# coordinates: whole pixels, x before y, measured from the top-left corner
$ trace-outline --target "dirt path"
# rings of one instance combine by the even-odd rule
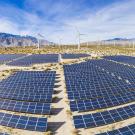
[[[68,103],[66,102],[67,100],[67,98],[65,86],[64,74],[62,66],[59,66],[57,72],[59,79],[56,79],[60,81],[55,85],[57,85],[60,87],[54,89],[59,93],[54,96],[58,98],[57,99],[56,102],[51,105],[56,109],[52,109],[54,114],[48,119],[49,124],[48,127],[55,135],[72,135],[72,131],[73,127],[72,121],[70,116],[67,112],[67,110],[70,110]]]

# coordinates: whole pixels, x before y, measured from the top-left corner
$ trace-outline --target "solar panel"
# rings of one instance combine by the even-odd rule
[[[105,70],[104,71],[112,73],[118,78],[119,77],[123,79],[121,80],[127,80],[131,83],[134,83],[135,81],[135,68],[127,66],[120,64],[110,61],[102,59],[100,60],[89,60],[88,63],[93,64],[91,65],[96,66],[100,68],[101,70],[101,68]]]
[[[0,98],[7,99],[17,100],[22,101],[38,102],[52,102],[52,93],[46,95],[42,94],[25,94],[21,93],[23,94],[16,94],[18,93],[13,94],[15,93],[11,94],[6,92],[4,93],[0,93]]]
[[[39,114],[43,114],[41,115],[46,114],[50,114],[50,103],[46,103],[32,102],[26,102],[20,101],[10,100],[0,99],[0,109],[3,110],[13,111],[17,112],[26,113]]]
[[[135,65],[135,57],[129,56],[119,55],[117,56],[106,56],[103,58],[107,59],[119,62],[124,63],[130,64],[131,65]]]
[[[8,65],[13,66],[30,66],[34,64],[50,63],[57,63],[58,61],[58,54],[32,54],[34,55],[30,55],[22,59],[21,59],[8,63]]]
[[[133,89],[132,85],[131,88],[129,84],[129,86],[127,85],[128,86],[124,85],[126,86],[112,87],[107,87],[100,89],[102,88],[90,89],[90,87],[80,86],[83,88],[81,89],[77,86],[76,88],[72,87],[72,90],[73,91],[68,91],[68,97],[70,100],[91,99],[95,98],[104,97],[116,95],[119,95],[125,93],[134,92]],[[71,90],[71,89],[68,88],[68,90]]]
[[[126,126],[122,128],[115,130],[109,131],[104,133],[96,134],[99,135],[134,135],[135,133],[135,124],[131,124],[133,125]]]
[[[38,102],[50,102],[52,101],[52,97],[54,86],[56,74],[56,72],[52,71],[18,71],[20,72],[16,72],[9,77],[5,79],[0,82],[0,98],[7,99],[17,100],[21,101]]]
[[[2,113],[0,111],[0,125],[4,126],[9,127],[15,128],[28,130],[35,131],[45,132],[47,129],[47,118],[42,118],[32,117],[22,116],[10,114]]]
[[[91,56],[87,54],[62,54],[62,58],[65,59],[75,59],[85,57]]]
[[[0,54],[0,64],[2,64],[6,62],[11,61],[15,59],[20,58],[27,55],[23,54]]]
[[[110,124],[121,121],[128,119],[135,116],[135,104],[131,105],[125,107],[112,110],[108,111],[106,111],[90,114],[83,115],[73,116],[73,117],[75,128],[92,128],[100,126],[104,126],[105,125]]]
[[[114,95],[101,98],[98,98],[86,100],[82,100],[70,101],[70,107],[71,111],[80,111],[78,112],[87,111],[100,109],[109,108],[115,106],[117,106],[131,102],[135,101],[135,92],[134,94],[129,92],[130,93],[124,93],[120,95]]]

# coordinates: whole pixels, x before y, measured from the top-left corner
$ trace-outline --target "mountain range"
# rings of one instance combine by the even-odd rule
[[[25,36],[15,35],[7,33],[0,33],[0,46],[4,46],[8,47],[13,46],[34,46],[38,44],[38,39],[32,36],[27,35]],[[50,42],[46,40],[42,39],[41,41],[40,39],[40,44],[43,45],[49,44]]]

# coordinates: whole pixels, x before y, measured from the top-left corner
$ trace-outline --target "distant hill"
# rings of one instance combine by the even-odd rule
[[[135,41],[135,38],[127,39],[129,38],[112,38],[114,39],[103,40],[106,41]]]
[[[0,33],[0,46],[10,47],[11,46],[30,46],[37,45],[38,41],[38,39],[34,37],[26,35],[26,36],[15,35],[7,33]],[[42,40],[40,41],[41,45],[44,45],[50,43],[50,42],[46,40]]]

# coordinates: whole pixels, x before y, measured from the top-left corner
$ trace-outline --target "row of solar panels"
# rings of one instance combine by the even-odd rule
[[[0,64],[2,64],[6,62],[14,60],[25,56],[27,55],[23,54],[0,54]]]
[[[135,124],[131,124],[131,125],[123,127],[124,128],[115,129],[117,130],[109,131],[104,133],[98,134],[96,135],[134,135],[135,133]]]
[[[14,61],[13,61],[7,64],[10,66],[31,66],[33,64],[37,64],[41,63],[39,64],[46,63],[57,63],[58,61],[58,55],[56,54],[32,54],[34,55],[30,55],[24,58]]]
[[[80,112],[97,110],[101,109],[108,108],[125,104],[135,101],[135,91],[134,93],[135,85],[135,69],[130,67],[115,63],[110,61],[104,60],[100,59],[102,60],[91,60],[77,64],[68,65],[64,65],[64,71],[67,91],[68,97],[70,101],[70,105],[71,111],[76,111]],[[73,116],[73,120],[74,122],[75,128],[94,128],[100,126],[102,126],[129,119],[130,118],[135,116],[135,104],[124,107],[112,110],[89,114],[81,115],[77,115]],[[113,131],[102,134],[109,135],[114,135],[116,134],[112,134],[116,131]],[[124,132],[127,133],[132,132],[128,130]],[[133,131],[131,135],[134,135]],[[122,135],[124,134],[119,134]]]
[[[10,76],[4,80],[0,81],[0,110],[3,110],[15,112],[32,114],[47,115],[49,115],[51,111],[51,105],[53,92],[55,81],[56,76],[56,72],[52,71],[20,71],[14,73]],[[47,129],[47,118],[28,117],[26,116],[10,114],[0,112],[0,125],[9,127],[14,128],[24,129],[28,130],[45,132]]]
[[[127,56],[121,55],[117,55],[119,56],[106,56],[103,58],[107,59],[119,62],[131,65],[134,65],[135,67],[135,57]]]
[[[0,54],[0,64],[2,64],[8,62],[7,65],[14,66],[30,66],[34,64],[49,63],[57,63],[58,61],[58,54],[37,54],[29,55],[29,56],[25,54]],[[86,54],[62,54],[62,58],[65,59],[75,59],[83,57],[87,57],[90,55]]]
[[[95,113],[90,114],[82,115],[73,116],[73,117],[75,128],[94,128],[100,126],[102,126],[110,124],[121,121],[134,117],[135,117],[135,104],[131,105],[121,108],[111,110],[107,111],[106,111]]]
[[[4,126],[9,127],[20,129],[30,130],[32,131],[36,131],[45,132],[47,129],[47,118],[43,118],[31,117],[16,115],[4,113],[0,112],[0,125]]]

